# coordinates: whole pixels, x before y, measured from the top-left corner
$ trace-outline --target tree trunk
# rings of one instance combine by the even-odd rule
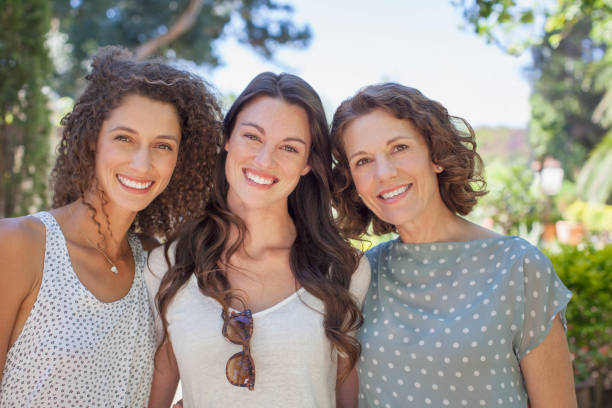
[[[187,8],[172,26],[168,30],[165,34],[156,37],[139,46],[134,50],[134,54],[137,59],[144,59],[154,54],[159,48],[172,42],[178,38],[191,28],[195,23],[204,3],[204,0],[191,0]]]

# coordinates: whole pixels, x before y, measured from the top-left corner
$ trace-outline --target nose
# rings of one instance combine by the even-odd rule
[[[394,164],[386,157],[383,156],[376,158],[375,164],[376,162],[376,176],[378,180],[384,180],[392,178],[397,175],[397,170]]]
[[[147,146],[143,146],[136,150],[132,156],[130,164],[132,168],[140,172],[140,173],[144,173],[148,172],[151,168],[151,157],[150,152]]]
[[[262,146],[257,153],[254,160],[256,164],[257,164],[263,168],[268,168],[272,166],[274,161],[273,154],[272,150],[266,146]]]

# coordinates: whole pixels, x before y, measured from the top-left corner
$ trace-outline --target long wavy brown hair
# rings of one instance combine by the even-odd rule
[[[307,114],[312,141],[308,160],[311,171],[301,178],[296,188],[288,198],[289,213],[295,224],[297,236],[290,250],[290,268],[298,284],[322,301],[325,307],[323,324],[327,338],[341,352],[348,357],[352,369],[360,354],[360,343],[350,334],[361,326],[363,318],[359,308],[349,291],[350,280],[359,263],[359,253],[345,240],[341,238],[332,214],[330,189],[331,167],[331,147],[329,143],[329,130],[321,102],[316,92],[302,79],[294,75],[265,72],[255,77],[238,97],[228,111],[224,121],[224,143],[229,140],[238,113],[248,104],[259,96],[266,95],[303,108]],[[210,201],[206,207],[204,216],[166,244],[166,260],[170,259],[168,251],[172,242],[176,242],[175,262],[162,279],[156,301],[163,322],[164,338],[168,336],[166,314],[168,306],[179,290],[188,280],[192,274],[196,276],[200,291],[206,296],[216,299],[222,307],[222,319],[227,320],[229,303],[234,299],[244,304],[243,300],[231,288],[222,264],[224,259],[228,259],[242,246],[246,228],[244,222],[230,210],[227,203],[228,183],[225,173],[225,164],[227,153],[223,148],[219,155],[215,171],[215,182]],[[238,237],[234,240],[229,238],[232,225],[239,231]],[[347,372],[340,375],[341,380]]]
[[[176,166],[167,188],[148,206],[138,213],[131,229],[152,236],[164,237],[174,231],[181,222],[202,216],[212,182],[212,175],[221,137],[221,112],[212,89],[201,78],[157,60],[138,61],[127,51],[116,46],[103,47],[92,60],[91,73],[86,76],[87,86],[76,102],[72,111],[62,119],[63,133],[58,149],[58,157],[51,174],[51,181],[53,192],[53,208],[61,207],[81,198],[93,213],[94,221],[96,211],[90,203],[85,202],[85,194],[95,188],[95,155],[96,143],[102,124],[121,103],[126,96],[135,94],[173,105],[177,110],[181,127],[181,138]],[[105,204],[104,193],[97,192]]]
[[[334,204],[337,211],[337,221],[343,233],[348,237],[359,239],[367,232],[370,225],[374,234],[379,235],[395,231],[395,226],[381,220],[361,201],[351,177],[350,168],[343,144],[343,132],[352,121],[377,109],[385,110],[397,118],[411,122],[426,142],[432,162],[443,167],[443,171],[438,175],[438,184],[441,197],[445,205],[454,213],[466,216],[477,202],[477,198],[487,193],[485,180],[482,175],[483,162],[476,150],[475,134],[468,122],[461,118],[449,115],[447,109],[439,103],[426,97],[417,89],[394,83],[386,83],[364,87],[338,107],[333,118],[331,132],[333,155],[335,159],[332,179]]]

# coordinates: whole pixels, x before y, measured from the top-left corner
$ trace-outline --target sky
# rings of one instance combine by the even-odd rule
[[[313,36],[308,48],[300,50],[284,47],[277,51],[273,62],[267,61],[233,39],[227,38],[217,42],[217,48],[224,65],[202,74],[222,92],[239,94],[252,78],[262,71],[289,72],[300,76],[312,85],[322,98],[327,113],[330,117],[337,106],[363,86],[386,81],[393,81],[419,89],[427,96],[442,103],[451,114],[465,118],[474,126],[495,126],[526,127],[529,117],[529,85],[522,70],[529,64],[529,54],[518,58],[510,56],[467,29],[461,28],[464,23],[460,10],[452,6],[449,0],[368,0],[282,0],[294,7],[293,18],[298,24],[310,24]]]

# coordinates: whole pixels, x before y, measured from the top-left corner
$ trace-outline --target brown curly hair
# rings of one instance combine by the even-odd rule
[[[166,189],[148,206],[137,214],[131,229],[151,236],[164,237],[173,232],[181,222],[202,216],[212,183],[212,173],[220,145],[221,131],[221,111],[211,87],[198,77],[157,60],[136,61],[128,51],[118,47],[110,46],[101,49],[93,58],[91,73],[84,78],[88,81],[86,89],[76,102],[72,111],[62,119],[63,133],[58,149],[58,157],[51,174],[51,181],[53,192],[53,208],[64,206],[84,196],[94,186],[96,143],[102,124],[121,103],[126,96],[135,94],[173,105],[177,110],[181,127],[181,138],[177,162],[171,179]],[[91,204],[85,203],[93,212],[95,217],[95,210]]]
[[[349,291],[351,276],[358,267],[360,256],[347,240],[341,237],[333,218],[330,184],[332,159],[328,125],[320,98],[312,87],[299,77],[289,74],[276,74],[265,72],[255,77],[233,103],[225,117],[224,124],[224,143],[229,139],[239,112],[258,97],[265,95],[301,107],[307,113],[312,140],[308,161],[312,171],[301,177],[297,186],[288,198],[289,213],[295,224],[297,236],[290,250],[289,261],[291,270],[298,284],[323,302],[325,309],[323,323],[326,335],[330,342],[348,358],[350,368],[338,376],[341,381],[355,364],[360,354],[360,344],[352,334],[362,325],[363,319],[361,312]],[[172,242],[176,241],[176,261],[162,279],[156,301],[164,327],[164,337],[168,336],[166,314],[168,306],[179,290],[192,275],[196,275],[200,292],[215,299],[222,305],[222,319],[229,319],[228,307],[232,299],[245,303],[230,287],[225,271],[219,267],[223,259],[229,259],[243,243],[246,228],[244,222],[229,210],[227,199],[229,186],[225,173],[226,150],[222,149],[217,162],[213,192],[203,217],[196,222],[186,225],[184,231],[166,243],[166,260],[170,265],[168,252]],[[236,226],[239,233],[236,241],[230,238],[230,225]]]
[[[378,235],[396,231],[395,226],[381,220],[362,203],[352,180],[347,157],[345,153],[342,138],[345,129],[352,121],[377,109],[385,110],[397,118],[410,121],[427,143],[431,161],[444,169],[438,176],[438,184],[441,197],[445,205],[454,213],[466,216],[476,203],[477,198],[487,193],[485,180],[482,175],[483,162],[476,150],[475,134],[468,122],[461,118],[450,116],[446,108],[439,103],[424,96],[419,90],[394,83],[386,83],[364,87],[352,97],[341,103],[333,117],[331,133],[333,154],[335,159],[335,164],[332,176],[334,205],[337,211],[337,221],[341,229],[347,236],[358,239],[366,233],[371,222],[373,234]]]

